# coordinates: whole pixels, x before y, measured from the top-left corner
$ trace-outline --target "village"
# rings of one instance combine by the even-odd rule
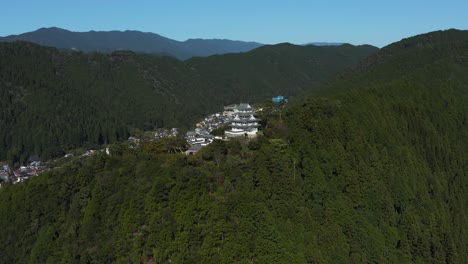
[[[233,138],[253,138],[257,136],[259,125],[259,119],[255,117],[256,110],[250,104],[242,103],[241,104],[225,106],[223,112],[215,113],[206,117],[204,120],[196,124],[195,130],[186,132],[185,138],[189,146],[189,147],[185,152],[186,155],[193,155],[212,142],[216,139],[223,140],[229,140]],[[221,129],[224,130],[224,133],[213,133],[213,131]]]
[[[249,104],[242,103],[238,105],[229,105],[224,107],[223,112],[218,112],[207,116],[202,120],[195,124],[195,129],[186,132],[184,138],[187,145],[187,149],[184,153],[188,156],[196,153],[204,147],[212,143],[215,139],[222,140],[229,140],[233,138],[253,138],[257,135],[260,120],[255,117],[255,109]],[[134,149],[138,147],[142,142],[153,141],[165,138],[173,138],[179,136],[179,128],[166,129],[168,128],[162,128],[155,131],[140,131],[129,137],[127,141],[128,147]]]
[[[42,161],[39,157],[35,156],[30,157],[26,165],[24,165],[17,167],[11,167],[4,162],[0,162],[0,190],[4,184],[8,182],[16,184],[37,176],[46,171],[56,168],[52,162],[46,162]],[[84,153],[80,155],[81,158],[95,155],[98,151],[93,149],[84,151]],[[69,153],[65,154],[63,158],[70,159],[74,157],[74,154]],[[109,148],[99,150],[99,152],[104,152],[109,154]]]
[[[187,144],[187,149],[184,153],[187,155],[193,155],[215,140],[230,140],[235,138],[240,139],[251,139],[257,136],[259,130],[261,120],[256,117],[257,112],[262,112],[262,107],[256,109],[248,103],[241,103],[224,106],[223,112],[219,112],[208,115],[202,120],[195,124],[195,129],[187,131],[184,137]],[[179,128],[165,129],[163,128],[156,131],[147,131],[139,136],[132,136],[128,138],[128,144],[130,148],[135,148],[143,141],[152,141],[169,137],[177,137],[179,133]],[[281,95],[270,99],[273,105],[283,105],[289,102],[287,98]]]
[[[11,168],[6,164],[0,164],[0,188],[2,187],[2,183],[7,182],[11,182],[14,184],[18,183],[39,175],[43,171],[47,170],[46,166],[38,159],[31,159],[26,166],[21,166],[15,169]]]
[[[251,139],[257,136],[261,120],[256,117],[257,111],[262,111],[262,108],[256,109],[248,103],[241,103],[232,105],[224,106],[223,112],[218,112],[207,116],[202,120],[195,124],[195,129],[187,131],[184,137],[187,144],[187,148],[184,153],[187,155],[193,155],[211,143],[216,139],[220,140],[243,139]],[[0,190],[5,182],[9,182],[16,184],[22,182],[38,175],[43,172],[55,168],[48,162],[44,162],[38,157],[31,157],[26,165],[18,167],[12,168],[4,162],[0,162]],[[129,148],[134,149],[138,147],[141,142],[150,141],[179,136],[179,128],[161,128],[154,131],[142,131],[128,138],[127,143]],[[104,149],[98,150],[90,149],[81,154],[80,157],[87,157],[92,156],[99,152],[103,152],[110,156],[109,146]],[[274,104],[286,103],[289,101],[283,96],[278,96],[271,99]],[[68,153],[62,158],[73,158],[74,154]]]

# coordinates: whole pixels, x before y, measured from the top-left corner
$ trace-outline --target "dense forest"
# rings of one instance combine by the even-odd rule
[[[329,85],[321,96],[310,96],[290,106],[280,116],[274,111],[264,111],[263,135],[252,141],[216,141],[194,156],[167,153],[176,141],[154,141],[134,150],[118,144],[113,145],[110,156],[102,154],[86,159],[77,159],[60,168],[43,174],[24,183],[6,187],[0,191],[0,262],[7,263],[385,263],[468,263],[467,207],[468,195],[468,140],[468,32],[451,30],[418,36],[390,45],[365,61],[351,73]]]
[[[110,54],[65,52],[24,42],[0,43],[0,160],[7,160],[11,163],[24,163],[28,157],[35,154],[47,159],[61,154],[64,150],[113,142],[127,138],[131,127],[146,130],[164,127],[187,127],[201,116],[222,110],[223,105],[241,102],[256,102],[281,94],[288,96],[297,95],[306,90],[312,90],[322,83],[351,66],[356,65],[359,60],[376,51],[376,47],[343,45],[338,47],[295,46],[288,44],[265,46],[247,53],[215,56],[182,61],[169,57],[137,54],[121,51]]]

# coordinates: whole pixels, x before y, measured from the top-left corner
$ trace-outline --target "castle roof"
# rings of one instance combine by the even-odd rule
[[[251,111],[252,109],[252,108],[249,104],[245,103],[241,103],[238,107],[238,110],[241,111]]]

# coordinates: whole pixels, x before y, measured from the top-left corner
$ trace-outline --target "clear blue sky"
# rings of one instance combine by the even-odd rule
[[[325,1],[303,0],[257,0],[216,0],[167,0],[163,1],[153,0],[143,1],[133,0],[79,0],[75,1],[61,0],[0,0],[0,36],[23,33],[41,28],[54,26],[74,31],[105,30],[137,30],[155,33],[178,40],[185,40],[189,38],[224,38],[236,40],[255,41],[270,44],[282,42],[301,44],[311,42],[346,42],[354,44],[372,44],[380,47],[409,36],[436,30],[449,28],[468,29],[468,0],[389,0],[385,1],[373,0],[331,0]]]

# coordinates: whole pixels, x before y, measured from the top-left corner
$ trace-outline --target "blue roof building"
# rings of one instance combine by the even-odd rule
[[[274,103],[279,103],[283,102],[288,103],[288,99],[287,99],[283,96],[276,96],[278,97],[273,97],[272,100]]]

